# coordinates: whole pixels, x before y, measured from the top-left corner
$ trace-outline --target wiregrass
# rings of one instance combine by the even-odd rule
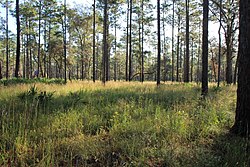
[[[200,88],[195,84],[166,83],[158,87],[154,83],[148,82],[144,83],[108,82],[104,87],[101,82],[94,83],[86,81],[73,81],[65,85],[37,83],[33,84],[24,84],[5,86],[0,86],[0,109],[1,113],[0,144],[0,166],[191,166],[249,166],[249,144],[248,140],[229,135],[227,130],[232,126],[236,100],[235,86],[225,86],[219,89],[210,84],[210,94],[204,101],[200,96]]]

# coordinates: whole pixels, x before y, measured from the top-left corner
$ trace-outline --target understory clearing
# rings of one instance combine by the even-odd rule
[[[192,167],[209,166],[248,166],[250,158],[249,153],[249,143],[247,139],[236,137],[228,133],[229,129],[233,125],[236,100],[236,86],[225,86],[217,88],[210,84],[209,96],[204,100],[200,96],[200,88],[197,84],[165,83],[158,87],[152,82],[146,82],[142,84],[138,82],[108,82],[104,87],[101,82],[94,83],[86,81],[73,81],[66,84],[50,84],[40,83],[0,86],[0,111],[1,116],[0,139],[0,166],[123,166],[188,166]]]

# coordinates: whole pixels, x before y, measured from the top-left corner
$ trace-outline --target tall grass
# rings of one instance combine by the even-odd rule
[[[36,83],[11,86],[0,86],[0,109],[1,113],[0,144],[0,166],[7,166],[193,166],[249,166],[248,140],[232,136],[226,132],[233,122],[235,106],[235,86],[226,86],[220,89],[211,86],[209,97],[203,102],[200,97],[200,90],[195,84],[164,84],[159,87],[150,82],[142,84],[138,83],[110,82],[104,86],[100,83],[74,81],[65,85]]]

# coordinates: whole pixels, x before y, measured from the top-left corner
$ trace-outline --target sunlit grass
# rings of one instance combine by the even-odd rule
[[[238,165],[247,167],[249,158],[246,148],[248,141],[227,134],[229,128],[233,122],[236,98],[235,93],[237,89],[233,86],[224,86],[219,89],[211,83],[209,95],[204,101],[200,96],[200,88],[194,83],[187,84],[167,82],[158,87],[152,82],[141,83],[137,82],[109,82],[104,85],[100,82],[93,83],[89,81],[73,81],[66,84],[51,84],[37,83],[0,86],[1,119],[0,138],[0,166],[115,166],[233,166]],[[232,154],[230,150],[234,150],[238,154]]]

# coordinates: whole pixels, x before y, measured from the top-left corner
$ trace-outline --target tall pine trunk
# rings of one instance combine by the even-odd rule
[[[38,64],[37,68],[38,74],[38,78],[40,76],[41,68],[40,60],[41,54],[40,56],[41,50],[39,49],[41,49],[40,45],[41,47],[41,0],[39,0],[39,16],[38,20],[39,18],[38,22],[39,20],[38,27],[38,62],[37,66]]]
[[[180,15],[179,13],[178,15],[178,28],[177,43],[177,53],[176,68],[176,81],[179,82],[180,81],[179,74],[179,68],[180,54],[180,24],[181,26],[180,22],[181,20]],[[179,12],[179,11],[178,9],[178,14]]]
[[[66,0],[64,0],[64,24],[63,22],[64,27],[63,30],[64,28],[63,36],[63,40],[64,56],[64,81],[66,84],[67,80],[67,57],[66,38],[67,27],[66,22]]]
[[[96,8],[95,10],[96,4],[96,0],[94,0],[93,9],[93,82],[95,82],[96,78],[96,73],[95,66],[96,68],[95,63],[96,60],[95,55],[95,47],[96,49],[95,42],[95,35],[96,37],[95,33],[96,23],[95,24],[96,20],[95,18],[96,12],[95,13]]]
[[[46,58],[47,60],[47,21],[45,18],[44,23],[44,51],[45,51],[43,59],[43,66],[44,72],[43,70],[44,74],[43,72],[43,77],[46,77],[47,71],[48,70],[47,67]]]
[[[222,46],[221,40],[221,36],[222,20],[222,0],[220,0],[220,14],[219,25],[220,23],[218,32],[219,38],[219,46],[218,61],[218,74],[217,83],[217,87],[221,86],[220,85],[221,76],[220,78],[221,75],[221,44]]]
[[[130,0],[130,25],[129,40],[129,81],[131,81],[132,77],[132,6],[133,2],[132,1],[134,0]]]
[[[189,67],[190,69],[189,64],[189,35],[190,37],[189,28],[189,0],[186,0],[186,53],[185,60],[184,75],[184,82],[189,82]]]
[[[173,83],[175,79],[174,78],[174,28],[175,28],[174,24],[175,22],[174,21],[175,17],[174,13],[175,15],[175,0],[173,0],[172,9],[172,78],[171,76],[172,80]]]
[[[204,0],[203,3],[203,27],[202,44],[202,93],[200,93],[204,96],[206,96],[208,92],[208,22],[209,4],[209,0]]]
[[[237,101],[236,111],[235,122],[232,128],[231,127],[231,132],[242,136],[246,136],[249,137],[250,128],[249,123],[250,125],[250,110],[249,106],[250,96],[250,63],[250,22],[249,23],[250,17],[250,4],[249,0],[240,0],[240,6],[239,37],[239,49],[238,54],[239,58],[238,77]]]
[[[106,81],[106,60],[108,55],[108,51],[107,36],[107,23],[108,19],[107,12],[107,0],[105,0],[104,3],[104,13],[103,28],[103,51],[102,66],[103,66],[102,69],[102,81],[104,85]]]
[[[9,34],[8,30],[9,32],[8,23],[8,18],[9,4],[8,0],[6,0],[6,79],[10,78],[9,77]]]
[[[142,17],[141,30],[142,28],[141,35],[142,35],[141,38],[141,82],[144,82],[144,0],[142,0],[141,5]]]
[[[16,16],[17,32],[17,36],[16,51],[16,57],[15,72],[15,77],[18,78],[19,76],[20,60],[20,31],[21,31],[20,27],[20,23],[19,8],[19,0],[16,0]]]
[[[127,0],[127,27],[126,31],[127,29],[126,40],[126,58],[125,73],[126,81],[130,80],[128,78],[128,73],[129,59],[129,4],[130,4],[129,0]]]
[[[193,74],[194,60],[194,46],[193,37],[192,39],[192,43],[191,47],[192,45],[191,56],[191,64],[190,77],[190,81],[193,82]]]
[[[26,34],[26,50],[25,48],[26,54],[26,65],[25,63],[26,67],[26,77],[27,79],[30,78],[30,69],[29,54],[29,42],[30,44],[29,39],[29,29],[28,22],[28,18],[26,18],[26,27],[28,30],[28,32]]]
[[[157,27],[158,31],[157,29],[158,34],[157,32],[158,36],[158,49],[157,64],[157,85],[160,85],[160,74],[161,58],[161,40],[160,25],[160,0],[157,0]]]

